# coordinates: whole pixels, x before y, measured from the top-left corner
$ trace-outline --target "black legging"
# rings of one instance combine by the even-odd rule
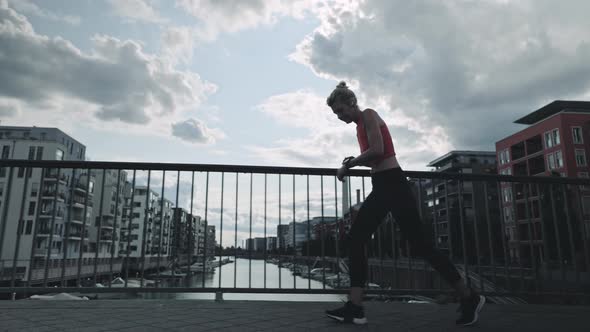
[[[389,211],[407,238],[413,255],[420,256],[430,263],[433,268],[441,274],[444,279],[452,285],[461,278],[448,256],[443,254],[435,248],[431,239],[424,232],[417,205],[407,180],[400,167],[372,174],[372,191],[362,204],[356,219],[352,225],[348,238],[349,243],[351,287],[364,287],[366,283],[368,264],[365,254],[365,247],[368,241],[379,225],[384,219]]]

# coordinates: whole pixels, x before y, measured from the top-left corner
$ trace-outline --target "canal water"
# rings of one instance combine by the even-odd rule
[[[204,274],[200,273],[184,279],[164,279],[160,285],[167,287],[200,287],[211,288],[212,292],[219,287],[221,279],[221,287],[226,288],[265,288],[300,289],[324,289],[323,283],[298,276],[293,276],[289,269],[261,260],[247,259],[229,257],[234,262],[215,268],[214,272]],[[333,302],[345,299],[346,295],[322,294],[259,294],[223,293],[223,300],[254,300],[277,301],[322,301]],[[150,293],[152,294],[143,294],[142,298],[153,299],[215,299],[215,293]],[[327,284],[325,289],[331,289]]]

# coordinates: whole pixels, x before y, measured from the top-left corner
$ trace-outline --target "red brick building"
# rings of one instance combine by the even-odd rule
[[[513,183],[502,183],[502,191],[503,213],[510,258],[514,260],[545,262],[556,258],[558,242],[561,249],[562,261],[578,255],[578,243],[582,236],[589,238],[590,229],[588,221],[590,217],[590,192],[580,186],[552,186],[553,194],[548,190],[549,186],[542,186]],[[589,173],[588,158],[590,151],[590,101],[563,101],[557,100],[515,121],[528,127],[496,143],[498,174],[521,176],[555,176],[587,178]],[[550,209],[552,198],[557,208],[556,213]],[[576,242],[572,253],[571,241]]]

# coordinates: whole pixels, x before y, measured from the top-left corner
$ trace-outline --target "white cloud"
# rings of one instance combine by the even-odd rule
[[[194,28],[183,26],[172,26],[164,29],[162,33],[162,52],[171,62],[176,63],[178,62],[187,63],[191,61],[193,57],[196,44],[196,38],[195,36],[196,32]]]
[[[334,126],[334,115],[326,105],[326,99],[315,94],[308,90],[300,90],[294,92],[271,96],[255,108],[268,115],[280,123],[291,126],[318,130],[324,128]]]
[[[172,135],[188,142],[193,143],[214,143],[216,139],[223,138],[224,134],[220,131],[215,129],[211,129],[206,126],[201,120],[190,118],[190,119],[172,124]]]
[[[213,40],[221,33],[231,33],[246,29],[254,28],[260,25],[271,25],[275,23],[282,17],[292,17],[300,19],[304,17],[307,12],[312,11],[325,1],[319,0],[208,0],[176,0],[176,6],[182,9],[199,20],[200,25],[197,31],[200,39],[205,40]]]
[[[41,8],[30,0],[7,0],[8,3],[14,8],[20,12],[37,16],[46,19],[53,21],[64,22],[71,25],[79,25],[81,21],[81,17],[70,15],[63,15]]]
[[[37,116],[25,112],[37,122],[42,122],[41,117],[68,118],[64,114],[77,114],[78,118],[88,120],[87,124],[103,128],[103,121],[111,122],[110,128],[120,127],[129,132],[153,131],[162,135],[171,135],[171,124],[180,121],[181,113],[197,110],[210,94],[216,92],[217,86],[203,80],[194,72],[178,70],[164,58],[146,53],[138,42],[101,35],[93,37],[93,50],[88,53],[83,52],[70,42],[60,37],[52,38],[36,33],[26,18],[7,6],[6,2],[0,2],[0,48],[4,54],[0,58],[0,97],[8,98],[19,101],[27,110],[36,111]],[[101,120],[91,119],[90,114]]]
[[[337,167],[344,157],[350,155],[357,155],[359,151],[354,124],[347,126],[337,118],[326,104],[326,98],[318,95],[308,90],[300,90],[294,92],[271,96],[258,105],[256,109],[269,116],[281,125],[306,129],[306,133],[299,137],[289,137],[273,142],[268,146],[252,146],[248,147],[263,163],[283,166],[288,165],[323,167]],[[399,109],[390,110],[387,100],[373,100],[371,107],[377,109],[384,120],[388,125],[393,137],[396,152],[401,163],[408,169],[425,169],[425,158],[434,159],[438,156],[447,152],[451,147],[448,142],[448,138],[442,127],[424,116],[414,118],[408,116]],[[370,99],[362,94],[358,94],[359,105],[363,105]]]
[[[0,117],[6,117],[4,118],[12,117],[16,115],[21,113],[21,106],[19,102],[15,100],[12,99],[0,98]]]
[[[333,6],[318,13],[321,25],[298,45],[291,59],[305,65],[321,77],[337,80],[344,79],[352,82],[366,95],[369,107],[378,97],[387,100],[390,111],[397,110],[407,118],[416,119],[426,125],[438,125],[438,133],[448,136],[448,141],[439,145],[467,149],[493,149],[494,142],[520,128],[510,124],[517,118],[555,99],[577,99],[590,91],[590,37],[590,22],[585,15],[590,9],[590,2],[580,0],[557,3],[549,0],[535,1],[435,1],[366,0],[349,7]],[[428,131],[419,131],[421,142],[430,140]]]
[[[126,19],[132,22],[163,23],[166,21],[163,17],[161,17],[157,11],[152,7],[150,3],[145,0],[108,0],[115,14]]]

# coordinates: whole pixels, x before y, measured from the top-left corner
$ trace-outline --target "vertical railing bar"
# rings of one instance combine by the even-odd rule
[[[282,269],[281,253],[282,255],[280,244],[280,239],[282,238],[281,209],[281,191],[282,193],[281,184],[281,174],[278,174],[278,182],[279,190],[278,197],[279,195],[278,211],[278,217],[279,225],[278,230],[280,230],[279,234],[277,234],[277,241],[279,245],[279,259],[278,263],[279,269],[279,288],[282,288],[281,284],[282,280],[281,279]],[[284,241],[284,248],[286,251],[286,238]]]
[[[507,251],[508,249],[506,243],[506,234],[505,236],[506,229],[504,209],[504,194],[501,182],[497,181],[496,184],[499,196],[498,202],[499,202],[500,215],[501,233],[502,244],[503,248],[504,266],[504,271],[506,284],[506,288],[511,292],[511,275],[508,268],[508,256]],[[511,205],[512,203],[512,193],[511,195]]]
[[[573,236],[572,227],[572,222],[569,210],[570,206],[568,196],[568,186],[565,184],[561,184],[565,206],[564,207],[565,212],[570,245],[571,258],[576,276],[576,280],[579,285],[580,279],[580,273],[577,262],[575,248],[575,244]]]
[[[30,265],[26,285],[27,288],[31,286],[31,282],[34,259],[34,250],[36,249],[36,245],[39,226],[40,222],[39,217],[42,206],[42,200],[43,184],[45,180],[45,168],[40,168],[41,177],[40,179],[37,196],[37,207],[35,215],[33,235],[32,238],[33,239],[30,257]],[[7,193],[10,195],[10,178]],[[7,196],[6,201],[7,199],[6,208],[7,208],[8,202],[10,196]],[[0,250],[2,245],[0,243]],[[7,218],[4,216],[4,220]]]
[[[87,175],[86,192],[84,207],[84,216],[82,232],[81,237],[82,241],[81,243],[83,244],[87,237],[86,236],[86,229],[88,218],[88,211],[90,192],[90,187],[92,170],[88,169]],[[89,238],[88,241],[89,243]]]
[[[219,288],[221,288],[222,272],[222,268],[223,246],[223,226],[224,194],[224,178],[225,172],[222,172],[221,187],[221,197],[220,202],[221,200],[220,209],[221,213],[220,220],[220,247],[219,268],[219,279],[218,283]]]
[[[264,177],[264,241],[265,245],[264,252],[264,288],[266,289],[267,268],[266,263],[267,265],[267,249],[268,245],[267,240],[268,242],[267,235],[267,175],[265,172]]]
[[[53,200],[53,206],[51,226],[50,235],[48,242],[48,249],[45,264],[44,278],[43,287],[47,287],[48,272],[49,264],[51,257],[52,248],[53,242],[53,238],[55,231],[55,220],[57,209],[57,198],[59,190],[60,181],[61,173],[61,168],[57,168],[57,175],[54,195]]]
[[[207,261],[207,251],[208,229],[208,212],[209,180],[209,171],[207,171],[206,174],[206,182],[205,205],[205,225],[204,236],[203,265],[203,269],[202,288],[205,288],[205,277]]]
[[[296,183],[295,174],[292,175],[293,183],[293,189],[292,187],[293,194],[292,198],[293,198],[292,204],[293,210],[293,259],[293,266],[296,267],[296,257],[297,249],[296,236],[296,232],[297,226],[296,228],[295,205],[295,189]],[[297,276],[293,275],[293,288],[296,289],[296,277]]]
[[[587,232],[586,225],[584,219],[583,206],[582,195],[580,186],[577,186],[578,192],[578,196],[577,194],[578,199],[579,209],[578,207],[580,221],[582,242],[583,240],[584,251],[585,269],[586,273],[590,274],[590,261],[588,245],[586,237]]]
[[[108,283],[108,287],[110,288],[114,275],[113,270],[115,247],[115,238],[119,241],[120,231],[118,231],[118,227],[117,218],[119,217],[118,213],[119,203],[120,182],[121,176],[121,171],[120,168],[117,172],[117,182],[115,200],[115,210],[114,219],[113,232],[113,236],[111,240],[111,246],[110,271]]]
[[[434,245],[438,250],[438,228],[437,215],[436,217],[437,211],[437,196],[435,192],[436,184],[436,179],[432,178],[434,179],[431,179],[431,184],[433,208],[432,216],[433,224],[434,241]],[[437,276],[438,282],[438,286],[439,290],[442,290],[442,280],[440,276]],[[428,201],[428,196],[427,199]],[[448,232],[448,227],[447,230]]]
[[[173,213],[174,219],[174,227],[170,227],[169,234],[167,239],[169,248],[174,248],[174,252],[170,253],[172,257],[172,276],[175,276],[176,271],[175,271],[177,263],[173,262],[179,262],[179,250],[180,242],[179,238],[180,236],[179,231],[181,228],[181,219],[182,211],[178,204],[179,198],[180,176],[180,170],[177,170],[176,196],[175,197],[175,213]],[[174,229],[174,239],[172,240],[170,236],[172,232],[171,229]],[[174,242],[174,246],[170,245]]]
[[[5,234],[6,230],[6,226],[8,223],[8,209],[9,209],[13,177],[14,167],[10,167],[9,170],[7,186],[6,194],[5,195],[6,199],[4,203],[2,215],[2,227],[0,231],[0,254],[3,249]],[[41,181],[40,186],[40,193],[43,189],[43,184]],[[4,267],[1,271],[4,273]],[[2,264],[4,264],[4,260],[2,260]],[[1,276],[3,279],[3,275],[0,275]],[[43,173],[43,168],[42,171]]]
[[[396,237],[394,219],[392,218],[390,212],[389,214],[389,222],[391,226],[392,246],[392,267],[393,271],[392,278],[392,288],[397,289],[399,284],[398,275],[397,264],[398,266],[396,251]]]
[[[80,248],[79,253],[78,267],[77,276],[77,285],[81,287],[81,279],[80,281],[81,275],[82,261],[84,249],[84,243],[86,230],[87,212],[88,201],[89,193],[90,179],[91,169],[87,168],[87,178],[86,192],[84,208],[83,222],[83,226],[81,234]],[[80,173],[80,178],[82,175]]]
[[[142,240],[141,256],[141,260],[140,265],[141,265],[140,280],[140,284],[143,288],[143,282],[145,270],[145,263],[146,241],[146,237],[148,232],[147,228],[147,224],[149,211],[150,200],[151,170],[148,170],[148,174],[145,204],[144,211],[144,218]],[[159,265],[158,268],[159,271]]]
[[[362,177],[362,186],[363,202],[366,198],[365,191],[365,177]],[[344,210],[343,213],[344,215]]]
[[[251,288],[252,270],[251,272],[252,258],[252,249],[254,242],[252,239],[252,212],[253,190],[253,173],[250,173],[250,195],[249,216],[249,237],[250,241],[249,250],[249,288]]]
[[[156,272],[158,280],[160,280],[160,265],[162,250],[163,237],[165,220],[164,210],[165,194],[165,178],[166,170],[163,170],[162,176],[163,176],[162,180],[162,184],[160,200],[160,209],[159,214],[160,212],[159,224],[158,247],[158,252],[156,260],[156,267],[157,271]]]
[[[133,217],[134,205],[136,178],[136,174],[137,170],[133,168],[133,175],[131,191],[131,195],[129,213],[127,217],[128,221],[127,232],[127,241],[126,254],[125,265],[126,269],[125,274],[125,282],[124,287],[128,287],[130,261],[131,244]],[[159,264],[158,266],[158,272],[159,270]]]
[[[537,192],[539,199],[539,208],[540,226],[544,252],[543,255],[540,255],[540,259],[542,259],[542,263],[544,268],[544,276],[543,281],[547,276],[549,280],[552,280],[552,277],[547,268],[549,263],[546,259],[549,254],[548,244],[547,242],[544,216],[543,209],[543,201],[545,197],[541,194],[541,190],[539,184],[536,184]],[[543,283],[542,287],[543,289],[545,285]]]
[[[340,231],[340,226],[338,216],[338,202],[337,177],[334,177],[335,199],[335,217],[336,221],[335,240],[335,248],[337,264],[336,263],[337,273],[337,284],[339,288],[340,286],[340,257],[339,250],[340,234],[339,229]],[[344,211],[342,211],[342,215],[344,216]],[[343,220],[344,222],[344,218],[343,216]]]
[[[409,242],[407,240],[403,242],[405,243],[405,244],[408,261],[409,278],[408,279],[409,288],[413,290],[415,290],[415,282],[413,266],[413,261],[412,254],[410,250]]]
[[[422,189],[422,178],[418,178],[418,208],[419,212],[420,220],[423,224],[424,220],[423,210]],[[423,258],[421,262],[423,269],[424,287],[426,287],[427,281],[427,266],[426,262]]]
[[[517,210],[517,193],[515,189],[515,182],[511,182],[511,189],[513,193],[513,210],[515,230],[517,241],[518,261],[517,259],[520,270],[520,280],[521,292],[523,292],[525,287],[524,284],[524,269],[522,265],[522,261],[521,240],[518,215]]]
[[[554,186],[550,185],[550,194],[552,211],[553,219],[552,223],[553,223],[556,239],[558,255],[561,273],[562,275],[562,282],[565,282],[565,272],[563,264],[563,258],[561,244],[561,238],[559,228],[557,224],[557,218],[555,204],[555,200],[553,192],[553,187]]]
[[[532,274],[534,274],[535,278],[534,282],[535,286],[535,290],[538,295],[539,289],[539,285],[538,281],[539,279],[538,272],[536,266],[536,258],[533,241],[533,234],[531,212],[530,210],[533,204],[529,202],[529,195],[528,193],[530,189],[530,184],[527,184],[523,187],[525,199],[525,208],[529,234],[529,247],[531,258],[531,262]]]
[[[324,175],[320,176],[321,190],[321,223],[322,227],[321,228],[322,232],[321,237],[321,246],[322,266],[322,286],[324,290],[325,288],[325,250],[324,246],[325,230],[324,209],[324,191],[323,176]]]
[[[191,187],[190,210],[190,214],[191,218],[189,226],[189,236],[190,242],[188,246],[188,252],[187,274],[189,277],[193,274],[191,268],[193,259],[194,249],[195,242],[198,237],[199,236],[195,237],[195,231],[193,228],[193,223],[197,221],[193,214],[194,196],[194,176],[195,172],[193,170],[191,173]]]
[[[311,289],[311,273],[310,275],[311,270],[309,257],[311,256],[310,253],[310,243],[311,239],[310,228],[311,224],[310,223],[310,209],[309,188],[309,175],[306,175],[306,180],[307,202],[307,244],[306,242],[307,247],[307,251],[306,260],[307,264],[308,284],[308,289]]]
[[[446,178],[445,180],[445,188],[444,186],[445,194],[445,208],[447,223],[447,227],[448,231],[447,238],[448,242],[449,254],[450,258],[454,265],[453,238],[453,228],[451,222],[451,211],[449,208],[449,182]]]
[[[24,212],[25,204],[27,193],[28,185],[30,176],[28,176],[30,170],[32,174],[32,169],[27,167],[25,170],[23,192],[20,210],[19,217],[17,225],[17,236],[14,253],[12,265],[12,269],[11,288],[15,287],[15,282],[18,256],[20,247],[20,243],[23,231],[24,233],[26,226],[24,219]]]
[[[481,265],[481,251],[479,238],[478,225],[478,220],[476,210],[475,197],[475,182],[471,182],[471,200],[473,215],[473,220],[475,240],[476,250],[476,269],[480,283],[480,290],[484,292],[484,286]],[[486,199],[487,201],[487,196]]]
[[[468,266],[468,261],[466,245],[465,229],[465,225],[463,205],[463,198],[462,185],[465,183],[461,180],[458,180],[457,183],[458,196],[459,212],[461,232],[462,248],[464,267],[465,279],[468,287],[470,287],[471,283]]]
[[[236,183],[235,210],[235,222],[234,243],[234,248],[236,248],[236,251],[234,255],[235,256],[234,261],[234,288],[238,287],[237,286],[237,248],[238,218],[238,198],[239,185],[238,187],[239,179],[239,174],[240,173],[236,172]]]
[[[483,181],[484,189],[484,202],[485,206],[484,206],[486,214],[486,221],[488,233],[488,242],[490,253],[490,262],[492,266],[492,276],[493,284],[496,285],[496,277],[495,254],[492,239],[492,229],[490,223],[490,208],[488,202],[488,182]]]
[[[67,283],[65,281],[65,270],[67,259],[67,252],[69,240],[69,234],[70,230],[73,211],[73,198],[75,185],[74,183],[76,170],[75,167],[72,171],[71,184],[70,189],[70,193],[68,205],[68,216],[66,222],[66,228],[65,226],[66,232],[65,241],[63,241],[63,256],[62,261],[61,282],[61,287],[65,287]],[[37,202],[41,202],[40,200]]]
[[[99,223],[97,232],[94,264],[93,275],[93,284],[97,284],[97,268],[98,254],[100,250],[101,237],[103,217],[103,211],[102,213],[103,208],[104,192],[104,188],[106,173],[106,169],[102,169],[101,192],[99,206]]]

